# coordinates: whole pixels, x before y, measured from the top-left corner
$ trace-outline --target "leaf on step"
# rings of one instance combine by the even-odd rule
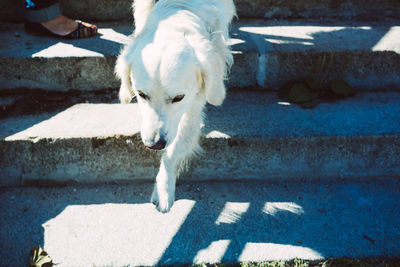
[[[316,81],[311,77],[306,77],[304,80],[305,83],[308,87],[309,88],[313,91],[317,91],[318,88],[317,87]]]
[[[279,88],[278,93],[278,97],[282,99],[288,99],[291,87],[293,86],[293,83],[292,82],[288,82],[283,85],[283,86]]]
[[[51,258],[47,253],[47,252],[43,250],[40,246],[35,246],[31,251],[30,253],[31,255],[29,263],[29,267],[51,267],[54,265]]]
[[[312,99],[312,95],[310,91],[304,83],[296,83],[291,87],[289,95],[289,101],[293,102],[294,103],[301,103],[310,102]]]
[[[339,78],[330,82],[329,86],[332,91],[333,92],[337,95],[346,97],[355,95],[355,93],[353,89],[350,86],[344,79]]]
[[[302,103],[298,103],[302,108],[307,109],[313,108],[318,105],[318,101],[315,99],[310,100],[312,101]]]

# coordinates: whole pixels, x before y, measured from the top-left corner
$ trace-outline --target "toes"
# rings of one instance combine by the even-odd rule
[[[169,198],[169,197],[164,199],[160,199],[158,193],[155,191],[154,191],[152,196],[151,201],[156,207],[156,209],[160,212],[165,213],[169,212],[172,206],[173,206],[174,200],[173,198]]]
[[[174,191],[170,191],[162,189],[157,188],[157,183],[154,187],[150,201],[155,205],[157,210],[160,212],[164,213],[169,212],[171,208],[173,205],[175,199],[175,195]]]
[[[169,212],[173,204],[173,201],[160,201],[156,204],[156,208],[159,212],[164,213],[165,213]]]
[[[171,210],[170,209],[169,207],[162,207],[159,205],[156,206],[156,207],[159,212],[163,213],[167,213]]]
[[[157,206],[158,206],[159,201],[158,194],[156,190],[157,189],[154,189],[151,197],[151,203],[152,203]]]

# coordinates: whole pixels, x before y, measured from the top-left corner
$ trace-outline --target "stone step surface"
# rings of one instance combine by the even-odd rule
[[[177,200],[169,213],[161,214],[149,203],[152,187],[152,183],[113,185],[46,187],[0,188],[0,231],[1,235],[0,256],[3,266],[27,266],[30,249],[37,245],[43,246],[57,266],[148,266],[171,265],[176,266],[206,263],[210,264],[222,262],[226,264],[249,261],[255,262],[271,260],[289,260],[297,257],[310,261],[333,257],[382,258],[387,259],[400,256],[400,216],[400,181],[384,177],[377,179],[350,180],[338,179],[329,182],[322,176],[320,181],[243,181],[205,182],[178,183],[176,193]]]
[[[321,103],[312,109],[304,109],[281,100],[275,92],[239,91],[229,91],[227,99],[222,107],[207,106],[205,125],[202,130],[201,145],[204,151],[191,161],[187,169],[182,175],[182,180],[247,179],[272,179],[329,178],[399,177],[400,170],[400,93],[360,93],[353,97],[334,102]],[[124,181],[153,180],[158,170],[160,153],[145,149],[139,135],[141,120],[137,104],[126,104],[83,103],[73,105],[61,110],[28,115],[3,116],[0,122],[0,185],[12,185],[84,183],[108,183]]]
[[[355,22],[348,24],[340,22],[297,21],[242,20],[233,25],[230,43],[232,47],[235,62],[227,82],[227,87],[245,87],[258,85],[264,88],[276,89],[288,82],[304,78],[309,68],[315,64],[323,57],[332,58],[332,64],[327,76],[333,78],[343,74],[351,86],[365,90],[377,89],[390,90],[400,90],[400,21],[367,23]],[[49,38],[39,38],[28,35],[24,32],[22,24],[2,24],[0,34],[0,39],[8,41],[0,43],[0,90],[19,88],[38,88],[48,90],[98,90],[120,87],[113,73],[116,57],[132,30],[131,23],[100,23],[99,36],[94,38],[68,41]]]
[[[383,20],[391,17],[395,18],[400,16],[400,3],[396,0],[382,0],[378,1],[368,0],[306,0],[301,1],[291,0],[234,0],[239,18],[315,18],[333,18],[375,20]],[[59,0],[64,14],[74,18],[92,21],[109,21],[132,20],[131,0],[86,0],[82,1],[64,0]],[[23,1],[18,1],[0,0],[0,20],[5,21],[23,21]]]

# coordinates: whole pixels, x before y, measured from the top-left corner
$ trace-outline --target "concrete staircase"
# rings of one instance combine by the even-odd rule
[[[181,178],[182,184],[176,189],[190,187],[187,194],[177,195],[179,209],[172,210],[167,220],[179,226],[189,215],[189,225],[199,225],[201,216],[226,209],[234,225],[247,210],[242,207],[261,204],[260,211],[271,216],[272,220],[251,216],[239,227],[243,233],[215,238],[211,233],[216,230],[210,225],[201,228],[209,241],[191,247],[189,241],[201,238],[194,234],[181,234],[191,228],[184,223],[182,230],[168,228],[168,224],[158,225],[160,218],[147,203],[150,196],[151,183],[141,185],[138,181],[154,181],[160,154],[144,149],[139,134],[140,118],[136,104],[122,105],[117,103],[118,82],[113,73],[116,56],[132,31],[131,3],[127,0],[99,1],[60,1],[67,15],[95,22],[99,27],[99,36],[85,40],[68,41],[28,36],[23,29],[20,2],[0,0],[0,119],[0,176],[2,215],[0,258],[18,257],[16,266],[25,265],[24,256],[37,243],[45,247],[62,266],[113,266],[277,260],[298,257],[311,260],[345,256],[356,257],[399,257],[400,223],[396,223],[399,197],[400,155],[400,2],[392,0],[372,1],[310,1],[236,1],[239,18],[232,26],[231,41],[235,61],[227,85],[229,89],[227,100],[221,108],[207,106],[207,118],[201,141],[204,152],[192,162]],[[356,96],[332,102],[324,102],[311,109],[304,109],[277,97],[277,90],[286,83],[303,78],[310,67],[323,55],[334,58],[332,69],[339,69],[348,61],[345,79],[357,92]],[[104,242],[88,245],[70,231],[57,239],[58,227],[89,229],[91,236],[104,236],[103,227],[122,226],[118,220],[125,211],[132,213],[122,217],[144,227],[169,229],[164,250],[145,241],[150,233],[134,231],[136,235],[122,234],[107,257],[101,256]],[[353,223],[341,227],[345,236],[340,241],[361,245],[356,250],[339,250],[340,242],[314,237],[302,241],[295,231],[285,238],[275,235],[263,236],[264,230],[280,219],[283,229],[289,229],[293,221],[273,215],[272,208],[301,217],[301,233],[312,232],[315,227],[325,227],[327,236],[339,235],[338,223],[333,217],[345,217]],[[63,215],[64,211],[73,212],[72,206],[81,206],[94,216],[104,203],[114,203],[115,208],[104,207],[112,220],[102,223],[75,224],[61,218],[77,215]],[[244,180],[250,184],[238,183],[246,192],[255,190],[262,195],[253,198],[247,193],[234,192],[216,193],[215,188],[229,187],[233,180]],[[128,185],[136,197],[125,202],[109,196],[122,194],[123,183],[137,181]],[[270,203],[259,189],[267,187],[277,180],[276,193]],[[58,218],[61,224],[49,224],[45,234],[27,228],[40,227],[53,218]],[[131,247],[131,242],[144,242],[148,252],[147,260],[142,260],[140,247]],[[254,240],[250,255],[242,243],[249,235]],[[328,183],[333,189],[329,194],[332,206],[322,199]],[[37,185],[70,185],[55,189],[18,186]],[[387,209],[368,209],[383,198]],[[113,252],[120,247],[132,254],[129,258]],[[181,242],[194,250],[190,253],[180,252]],[[68,250],[82,243],[74,256],[68,257]],[[25,231],[30,233],[28,243],[17,233]],[[351,209],[358,211],[364,215],[351,219]],[[312,216],[313,212],[322,215],[332,212],[328,218],[321,221],[321,216]],[[63,194],[79,200],[74,201],[58,199]],[[205,199],[198,192],[215,192],[215,200],[210,193]],[[303,192],[302,199],[295,197],[297,187]],[[226,249],[228,238],[234,245],[232,250]],[[342,194],[342,190],[352,190],[354,195]],[[210,202],[221,204],[211,211]],[[144,216],[149,220],[135,221],[137,216]],[[58,203],[55,209],[48,205],[48,201]],[[50,210],[46,216],[39,215],[43,209]],[[184,220],[174,223],[173,215]],[[370,216],[382,219],[371,223]],[[247,231],[253,227],[257,229],[253,235]],[[356,225],[365,230],[357,234]],[[386,227],[386,231],[367,232]],[[300,212],[302,206],[311,213]],[[349,179],[351,186],[343,185]],[[341,203],[350,203],[344,209]],[[15,265],[11,259],[6,265]],[[308,248],[319,252],[313,254]],[[81,184],[90,184],[89,189]],[[258,214],[254,209],[249,214]],[[44,198],[36,199],[35,194]]]

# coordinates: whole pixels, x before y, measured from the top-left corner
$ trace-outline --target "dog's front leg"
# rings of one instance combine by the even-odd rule
[[[175,185],[179,170],[183,161],[186,161],[193,152],[200,150],[198,143],[201,130],[200,124],[201,125],[203,118],[202,110],[205,104],[205,98],[200,98],[200,95],[199,98],[189,111],[183,115],[183,117],[179,127],[177,136],[172,144],[168,146],[162,157],[161,162],[160,169],[157,175],[155,184],[151,200],[160,212],[168,212],[174,203],[175,197]]]
[[[151,202],[156,206],[157,210],[164,213],[169,211],[172,206],[174,202],[175,195],[176,173],[176,169],[173,163],[167,157],[166,153],[164,153],[161,162],[160,168],[156,178],[156,181],[152,195]]]

